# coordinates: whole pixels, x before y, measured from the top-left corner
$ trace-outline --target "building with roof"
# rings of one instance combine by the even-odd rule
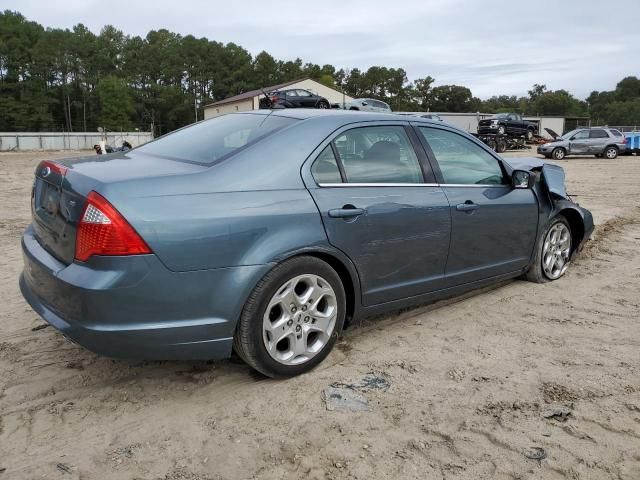
[[[305,78],[246,92],[204,106],[204,118],[206,119],[229,113],[255,110],[259,109],[259,99],[264,97],[263,91],[268,93],[277,90],[294,89],[298,88],[303,89],[324,97],[328,100],[330,104],[341,104],[351,101],[353,98],[334,88],[328,87],[316,81],[309,78]]]

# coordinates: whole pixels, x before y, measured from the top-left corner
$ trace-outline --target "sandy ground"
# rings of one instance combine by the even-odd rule
[[[562,280],[542,286],[515,280],[467,297],[365,322],[348,330],[337,348],[321,367],[309,374],[286,381],[265,380],[236,360],[212,364],[168,362],[133,363],[100,358],[68,342],[52,328],[36,329],[44,324],[22,299],[17,284],[22,264],[18,238],[29,221],[29,195],[33,170],[39,159],[61,157],[69,154],[0,154],[0,359],[0,479],[267,479],[298,478],[375,479],[640,479],[640,157],[624,157],[614,161],[577,157],[561,163],[567,170],[569,192],[593,212],[598,225],[596,237]],[[333,383],[361,384],[369,371],[387,383],[356,387],[369,403],[369,412],[327,411],[322,391]],[[545,418],[551,408],[569,413],[568,418]]]

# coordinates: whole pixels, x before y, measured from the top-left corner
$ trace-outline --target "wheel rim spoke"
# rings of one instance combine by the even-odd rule
[[[319,353],[328,342],[334,329],[337,316],[337,304],[336,295],[330,284],[319,275],[307,274],[292,278],[280,287],[269,302],[263,318],[263,339],[269,355],[281,364],[294,365],[304,363]]]
[[[567,268],[571,246],[571,236],[568,227],[562,223],[558,223],[549,230],[544,241],[542,255],[542,265],[545,275],[551,279],[555,279],[562,275]]]

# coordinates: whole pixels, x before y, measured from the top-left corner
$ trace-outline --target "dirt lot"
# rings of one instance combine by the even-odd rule
[[[408,478],[423,479],[640,479],[640,157],[625,157],[614,161],[586,158],[560,162],[567,170],[569,192],[593,212],[598,226],[595,238],[561,281],[541,286],[516,280],[465,298],[418,309],[351,328],[323,366],[309,374],[287,381],[271,381],[258,376],[237,360],[212,364],[168,362],[131,363],[100,358],[70,343],[36,316],[22,299],[16,282],[22,266],[19,238],[29,219],[29,196],[33,170],[38,160],[66,154],[0,154],[0,285],[4,294],[0,306],[0,479],[56,479],[280,479],[285,478],[334,479]],[[322,391],[335,382],[350,384],[368,400],[369,412],[327,411]]]

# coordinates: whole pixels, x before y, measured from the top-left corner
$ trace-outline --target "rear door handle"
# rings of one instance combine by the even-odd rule
[[[456,210],[459,211],[464,211],[466,212],[473,211],[479,208],[479,205],[474,203],[473,202],[468,200],[464,203],[463,203],[456,205]]]
[[[346,205],[341,208],[333,209],[328,211],[329,217],[336,218],[345,218],[354,217],[364,214],[365,210],[361,208],[357,208],[352,205]]]

